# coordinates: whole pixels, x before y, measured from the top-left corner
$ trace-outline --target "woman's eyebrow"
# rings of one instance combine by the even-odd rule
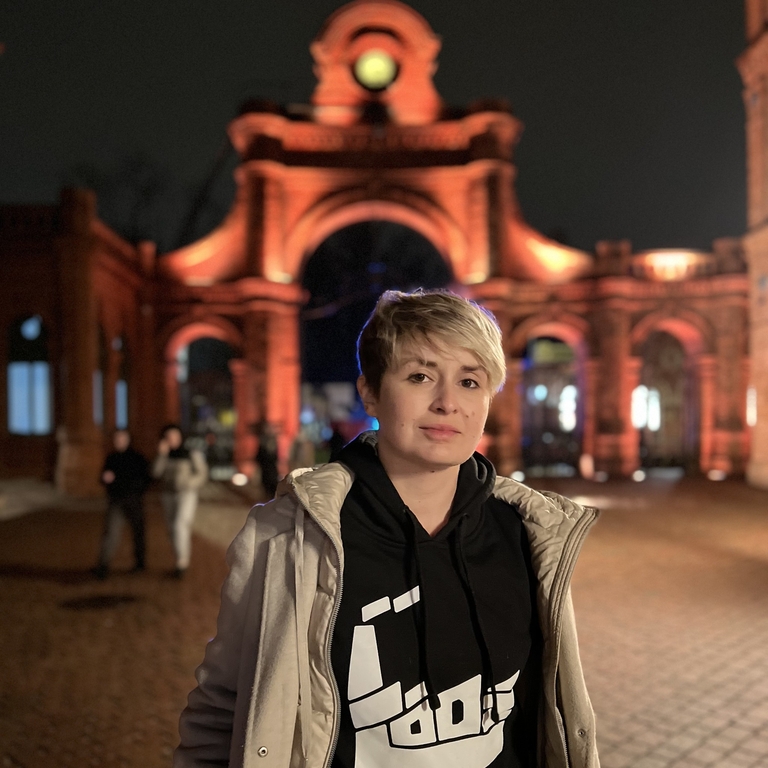
[[[437,362],[428,360],[422,357],[410,357],[404,359],[400,364],[401,367],[405,367],[406,365],[413,364],[429,367],[437,367]]]

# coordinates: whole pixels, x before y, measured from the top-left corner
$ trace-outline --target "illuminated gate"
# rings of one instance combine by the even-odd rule
[[[274,426],[283,458],[298,430],[301,407],[300,322],[326,310],[305,290],[313,256],[340,233],[368,226],[394,226],[414,231],[434,248],[453,278],[450,287],[491,307],[503,328],[508,359],[508,386],[493,402],[484,444],[501,471],[507,474],[528,462],[573,465],[576,453],[586,455],[600,471],[628,476],[640,465],[640,444],[630,416],[632,393],[639,383],[639,359],[632,350],[636,337],[647,333],[645,317],[674,324],[682,311],[706,331],[706,344],[690,358],[702,387],[699,466],[739,472],[746,450],[745,427],[735,416],[745,393],[746,286],[739,249],[725,243],[717,254],[678,251],[632,254],[628,243],[597,243],[594,255],[554,242],[525,223],[516,195],[514,151],[523,127],[504,102],[485,99],[462,109],[445,106],[432,82],[441,42],[421,16],[397,0],[356,0],[332,14],[311,46],[318,81],[310,105],[282,105],[251,99],[229,127],[229,136],[240,157],[235,201],[225,221],[204,239],[158,259],[155,316],[168,381],[177,374],[164,344],[182,327],[202,321],[229,328],[238,356],[231,361],[235,413],[235,463],[247,472],[252,463],[256,427],[263,419]],[[550,337],[565,341],[577,354],[578,382],[561,382],[556,407],[558,428],[541,428],[537,447],[551,433],[549,453],[523,455],[524,433],[539,433],[523,409],[526,346],[532,339]],[[576,409],[576,424],[572,431],[562,428],[559,414]],[[313,352],[332,359],[336,351],[328,342],[312,343]],[[165,412],[179,414],[171,394]],[[347,303],[355,289],[333,300]],[[711,280],[705,295],[698,287]]]
[[[525,467],[529,474],[550,475],[571,475],[576,473],[581,453],[581,441],[582,421],[579,417],[580,405],[576,354],[568,345],[556,339],[538,338],[529,342],[526,352],[523,376],[523,435],[522,450]]]

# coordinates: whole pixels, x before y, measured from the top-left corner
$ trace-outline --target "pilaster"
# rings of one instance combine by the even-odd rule
[[[93,419],[93,374],[98,366],[98,343],[96,305],[93,277],[95,252],[95,239],[91,231],[91,225],[95,217],[95,196],[86,190],[66,190],[62,193],[61,206],[62,232],[57,241],[61,305],[62,341],[62,358],[65,362],[60,370],[62,414],[57,432],[58,452],[55,476],[57,487],[65,493],[80,496],[95,496],[101,493],[99,477],[103,456],[102,436]]]

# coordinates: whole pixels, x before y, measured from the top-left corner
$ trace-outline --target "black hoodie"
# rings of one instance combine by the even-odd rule
[[[330,655],[342,699],[341,728],[332,768],[423,768],[527,768],[535,765],[541,646],[527,538],[519,515],[507,504],[491,497],[496,475],[493,466],[478,453],[460,467],[457,487],[448,523],[432,538],[402,501],[379,460],[373,443],[363,436],[346,447],[337,459],[355,472],[355,480],[341,510],[341,530],[345,556],[344,588]]]

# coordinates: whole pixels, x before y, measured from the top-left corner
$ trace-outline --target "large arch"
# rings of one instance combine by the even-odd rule
[[[576,356],[578,388],[582,394],[579,412],[582,425],[582,451],[591,452],[594,429],[592,400],[593,394],[588,369],[589,341],[589,324],[584,318],[565,312],[543,311],[527,317],[505,333],[505,350],[507,357],[507,379],[504,389],[494,400],[488,426],[488,431],[493,441],[492,457],[501,473],[508,474],[523,467],[522,442],[523,438],[524,378],[524,359],[528,343],[533,339],[547,337],[558,339],[572,348]]]
[[[589,323],[582,317],[572,314],[560,313],[556,315],[547,312],[528,317],[516,326],[509,335],[506,343],[507,354],[513,357],[520,357],[524,354],[527,343],[534,338],[545,337],[555,337],[575,349],[580,360],[585,360],[588,355]]]
[[[177,422],[180,418],[180,404],[178,388],[178,356],[180,351],[196,340],[207,337],[213,338],[228,344],[240,354],[243,346],[242,334],[231,322],[219,316],[213,315],[198,317],[188,315],[177,318],[168,324],[159,335],[159,343],[162,353],[164,372],[163,378],[165,395],[165,407],[164,414],[166,421]]]
[[[634,325],[630,333],[631,353],[635,362],[633,369],[638,373],[635,385],[639,385],[644,363],[643,358],[644,348],[654,333],[666,333],[680,344],[685,355],[684,366],[688,430],[692,428],[696,432],[695,439],[698,445],[694,445],[693,438],[688,437],[689,449],[698,453],[698,468],[705,472],[711,468],[714,440],[716,397],[716,380],[715,331],[708,320],[692,310],[681,309],[672,314],[661,309],[647,314]],[[639,445],[643,433],[639,428],[636,432]]]
[[[663,331],[668,333],[679,341],[688,355],[694,356],[704,354],[711,354],[714,350],[714,343],[715,333],[707,319],[692,311],[682,309],[672,314],[662,309],[645,315],[631,329],[630,340],[633,355],[637,356],[648,337],[655,331]]]
[[[370,199],[363,190],[348,190],[325,199],[310,209],[293,228],[286,239],[283,263],[288,274],[295,280],[300,279],[306,262],[325,239],[335,232],[348,226],[370,220],[384,220],[400,224],[414,230],[431,242],[449,266],[457,280],[461,281],[468,247],[464,233],[448,214],[425,197],[403,190],[398,190],[398,200],[378,198]]]

